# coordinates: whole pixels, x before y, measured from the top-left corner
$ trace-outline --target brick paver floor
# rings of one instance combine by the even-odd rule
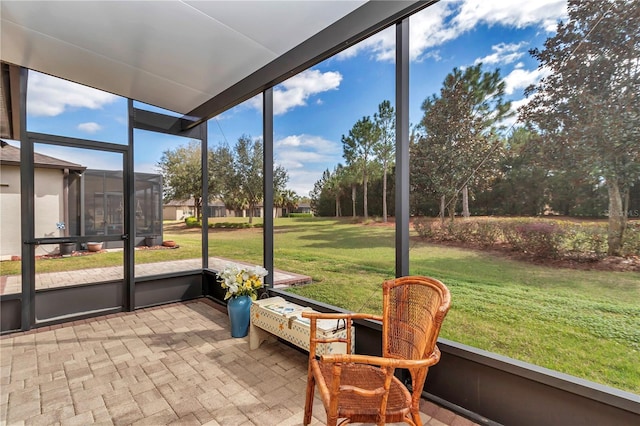
[[[249,425],[300,425],[303,417],[307,359],[306,355],[279,342],[262,344],[259,349],[250,351],[247,338],[230,338],[227,315],[206,298],[186,303],[179,303],[128,313],[124,313],[3,336],[0,341],[0,424],[75,425],[103,424],[108,425]],[[425,401],[423,418],[426,425],[473,425],[470,421]],[[316,399],[313,425],[322,425],[325,418],[321,403]]]

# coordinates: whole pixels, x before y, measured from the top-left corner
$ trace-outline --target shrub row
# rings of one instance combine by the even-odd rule
[[[314,214],[310,213],[289,213],[288,216],[290,218],[312,218]]]
[[[423,238],[433,241],[453,241],[488,248],[502,247],[538,258],[554,258],[597,259],[605,256],[607,252],[607,224],[585,223],[577,223],[559,220],[548,220],[497,218],[495,219],[475,219],[441,223],[442,222],[426,219],[417,219],[413,222],[416,232]],[[622,255],[640,255],[640,223],[633,222],[628,225],[623,242]]]
[[[210,228],[215,228],[238,229],[243,229],[255,227],[263,227],[263,224],[261,223],[252,224],[244,222],[217,222],[215,223],[209,223],[208,226]],[[202,223],[192,216],[185,218],[185,223],[187,227],[202,227]]]
[[[217,222],[215,223],[209,223],[209,228],[213,228],[236,229],[245,229],[254,227],[255,228],[264,226],[260,223],[252,224],[244,222],[240,223],[236,222]]]
[[[185,223],[187,227],[200,227],[202,226],[201,221],[198,221],[196,217],[192,216],[190,216],[185,218]]]

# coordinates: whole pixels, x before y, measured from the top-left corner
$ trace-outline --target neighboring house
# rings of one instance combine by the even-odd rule
[[[183,220],[187,217],[191,216],[195,216],[195,201],[193,197],[192,197],[187,200],[173,200],[163,205],[163,218],[166,220]]]
[[[298,205],[297,209],[294,210],[293,213],[312,213],[311,208],[311,206],[309,202],[300,202]]]
[[[64,236],[66,230],[58,230],[57,223],[69,223],[70,206],[68,199],[68,191],[79,184],[80,175],[86,170],[84,166],[34,152],[35,208],[35,236],[40,238]],[[0,260],[8,260],[15,256],[21,256],[22,245],[21,230],[20,169],[20,149],[0,139],[0,228],[2,232],[0,239]],[[52,246],[37,246],[35,255],[42,255],[53,251]]]
[[[163,205],[163,215],[166,220],[183,220],[187,217],[195,215],[195,202],[193,198],[186,200],[173,200]],[[222,200],[214,200],[208,204],[208,217],[212,218],[231,217],[249,217],[249,209],[231,210],[227,208]],[[278,207],[273,208],[273,218],[284,217],[288,214],[286,208]],[[297,213],[311,213],[310,204],[302,202],[294,212]],[[261,202],[254,210],[253,217],[258,218],[264,217],[264,208]]]
[[[223,217],[232,216],[231,212],[227,210],[224,202],[220,200],[215,200],[208,204],[209,209],[208,213],[209,217]]]

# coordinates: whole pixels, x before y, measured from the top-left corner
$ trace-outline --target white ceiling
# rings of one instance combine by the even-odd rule
[[[0,57],[4,61],[63,78],[180,113],[186,114],[364,4],[366,0],[328,1],[207,1],[23,1],[1,0],[0,5]]]

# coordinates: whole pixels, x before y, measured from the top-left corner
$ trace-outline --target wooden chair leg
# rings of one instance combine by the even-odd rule
[[[412,409],[412,413],[413,423],[415,426],[422,426],[422,420],[421,420],[419,411],[413,411]]]
[[[311,423],[314,396],[315,388],[315,379],[312,373],[309,371],[308,377],[307,384],[305,405],[304,420],[303,424],[306,426]]]

